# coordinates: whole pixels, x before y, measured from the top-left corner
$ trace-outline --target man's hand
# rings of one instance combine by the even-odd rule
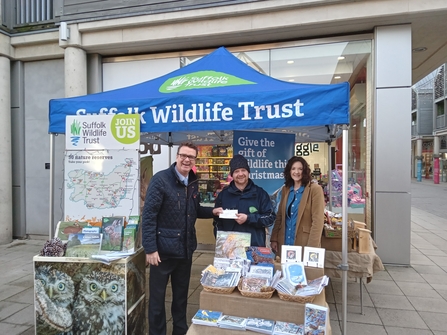
[[[219,208],[214,208],[212,212],[214,216],[218,216],[223,213],[223,208],[221,207],[217,207]]]
[[[270,244],[272,250],[276,253],[278,252],[278,242],[274,241],[271,241]]]
[[[159,256],[158,251],[148,254],[146,254],[146,266],[151,265],[158,266],[158,263],[161,263],[160,257]]]
[[[242,213],[240,213],[236,214],[237,218],[235,220],[239,225],[241,225],[247,221],[248,217],[247,215]]]

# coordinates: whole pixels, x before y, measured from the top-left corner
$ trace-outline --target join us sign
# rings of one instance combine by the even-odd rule
[[[136,114],[117,114],[113,115],[66,116],[66,150],[85,150],[124,149],[139,149],[140,141],[140,117]]]

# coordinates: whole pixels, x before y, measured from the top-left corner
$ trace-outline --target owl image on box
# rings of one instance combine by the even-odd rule
[[[125,286],[124,279],[113,273],[94,271],[89,275],[85,276],[82,280],[79,287],[78,294],[74,303],[73,314],[74,323],[73,326],[73,335],[82,335],[86,334],[93,335],[119,335],[124,334],[125,322]]]
[[[70,276],[63,272],[52,268],[51,266],[46,265],[35,268],[35,279],[34,283],[35,287],[36,330],[36,334],[40,334],[53,335],[71,331],[73,322],[71,312],[75,291],[73,282]]]

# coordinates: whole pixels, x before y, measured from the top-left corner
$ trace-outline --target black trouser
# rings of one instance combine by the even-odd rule
[[[171,276],[172,296],[171,312],[173,320],[173,330],[172,335],[185,335],[188,329],[186,316],[188,292],[191,272],[192,259],[165,259],[157,266],[150,265],[149,294],[149,309],[148,313],[149,323],[149,335],[166,335],[166,318],[165,303],[166,289],[169,278]]]

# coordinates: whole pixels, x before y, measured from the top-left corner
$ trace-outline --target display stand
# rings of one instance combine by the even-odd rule
[[[109,265],[87,258],[49,257],[37,256],[33,257],[35,302],[35,315],[36,335],[49,335],[72,331],[74,327],[91,330],[84,333],[99,333],[100,330],[109,334],[145,334],[146,309],[145,296],[145,254],[142,247],[135,254],[121,260],[115,261]],[[102,318],[103,314],[108,316]]]
[[[269,299],[265,299],[246,297],[242,296],[237,289],[232,294],[219,294],[202,291],[200,297],[199,308],[209,310],[220,311],[228,315],[243,317],[254,317],[295,323],[300,324],[304,324],[304,314],[305,304],[295,302],[280,300],[276,293]],[[234,334],[240,334],[239,330],[231,330],[213,327],[197,325],[192,324],[186,335],[218,335],[223,334],[227,335]],[[307,279],[314,279],[324,275],[324,269],[306,267],[306,275]],[[325,297],[325,290],[314,298],[313,304],[328,307]],[[331,328],[329,320],[327,326],[327,335],[332,335]]]

